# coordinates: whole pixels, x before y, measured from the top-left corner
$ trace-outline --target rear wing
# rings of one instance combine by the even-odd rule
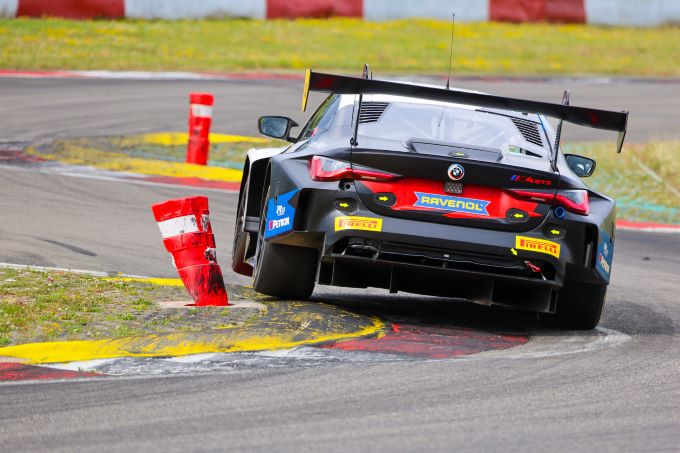
[[[314,72],[308,69],[306,73],[302,105],[302,110],[305,112],[309,91],[326,92],[338,94],[379,94],[403,96],[439,101],[521,112],[541,114],[579,125],[598,129],[609,130],[618,132],[617,147],[617,153],[621,152],[627,128],[628,112],[624,111],[619,112],[521,99],[485,94],[461,91],[395,82]]]

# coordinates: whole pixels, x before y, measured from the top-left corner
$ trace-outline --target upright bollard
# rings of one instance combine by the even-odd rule
[[[229,305],[221,270],[216,259],[216,247],[209,219],[208,201],[207,197],[200,196],[166,201],[153,205],[152,210],[162,235],[165,248],[172,254],[173,263],[187,290],[194,300],[196,306],[224,306]]]
[[[186,160],[186,163],[202,165],[206,165],[209,153],[209,137],[214,99],[213,95],[208,93],[190,93],[190,100],[189,125],[189,136]]]

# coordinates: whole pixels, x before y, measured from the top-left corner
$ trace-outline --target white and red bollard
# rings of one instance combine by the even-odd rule
[[[208,159],[210,142],[209,141],[209,136],[212,119],[212,113],[214,101],[213,95],[208,93],[190,93],[190,100],[189,125],[189,136],[186,160],[186,163],[201,165],[206,165]]]
[[[203,196],[195,196],[186,198],[166,201],[152,206],[154,216],[162,235],[165,248],[172,254],[173,262],[185,287],[194,300],[196,306],[224,306],[229,305],[221,270],[216,259],[216,246],[209,219],[208,198]]]

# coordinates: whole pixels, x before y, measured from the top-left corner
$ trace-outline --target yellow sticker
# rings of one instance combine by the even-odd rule
[[[305,112],[307,104],[309,92],[309,88],[311,75],[311,69],[307,69],[305,75],[304,87],[303,91],[302,102],[302,111]]]
[[[382,228],[382,219],[378,218],[359,217],[351,216],[335,217],[335,231],[350,230],[360,230],[381,232]]]
[[[515,248],[517,249],[530,251],[540,253],[544,253],[559,258],[560,254],[560,244],[550,241],[534,238],[522,236],[517,236]]]

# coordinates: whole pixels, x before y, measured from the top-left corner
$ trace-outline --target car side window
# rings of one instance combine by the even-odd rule
[[[303,130],[300,135],[299,140],[303,140],[311,138],[324,132],[329,129],[337,113],[339,102],[339,95],[331,95],[323,102],[311,118]]]

